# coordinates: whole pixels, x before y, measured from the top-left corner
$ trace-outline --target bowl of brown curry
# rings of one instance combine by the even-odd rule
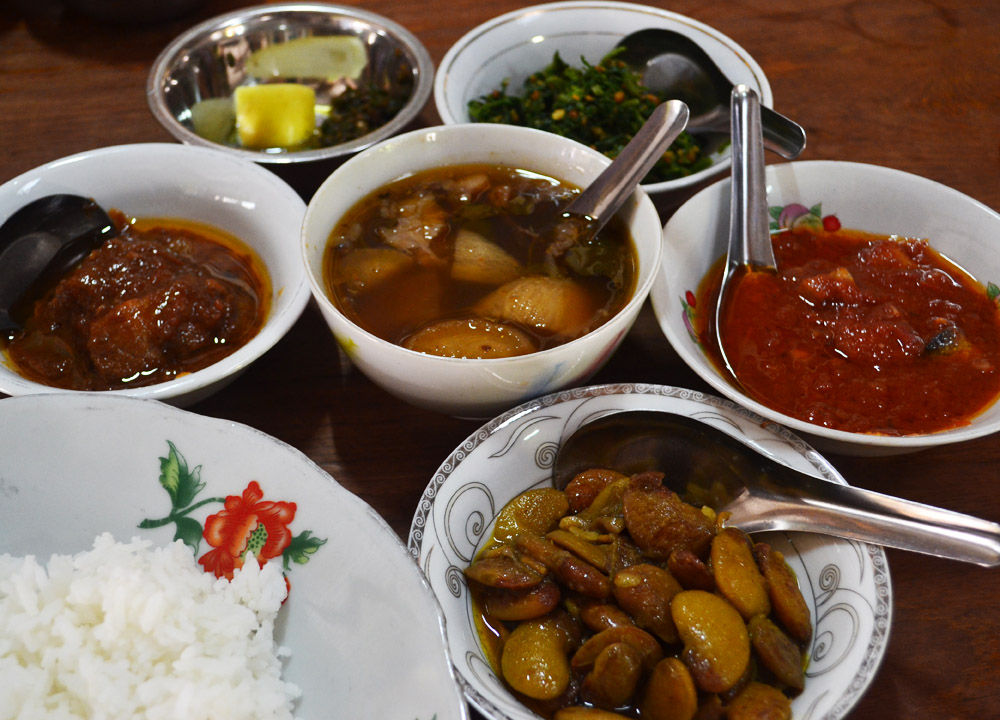
[[[230,382],[282,337],[300,315],[308,299],[308,288],[294,244],[286,241],[298,233],[306,205],[286,183],[264,169],[214,150],[171,144],[138,144],[96,149],[42,166],[0,185],[0,218],[6,218],[34,199],[66,191],[91,199],[108,212],[116,231],[76,265],[50,281],[23,310],[19,326],[0,339],[0,391],[13,395],[49,392],[110,392],[188,405]]]

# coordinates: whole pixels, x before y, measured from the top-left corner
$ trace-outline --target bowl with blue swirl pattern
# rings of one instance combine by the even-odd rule
[[[658,385],[612,384],[562,391],[522,404],[482,426],[448,456],[434,475],[419,502],[410,531],[408,549],[426,575],[444,611],[449,649],[458,680],[468,700],[490,720],[533,720],[539,717],[519,701],[498,677],[481,642],[464,570],[491,538],[497,515],[508,502],[526,490],[551,487],[553,464],[562,441],[587,422],[610,413],[628,410],[651,410],[685,416],[713,426],[746,445],[789,466],[832,482],[846,482],[828,461],[793,433],[727,400],[690,390]],[[838,720],[846,716],[872,682],[887,647],[892,611],[891,583],[884,550],[877,546],[808,533],[778,532],[753,536],[781,552],[797,578],[812,619],[813,635],[806,644],[805,689],[791,701],[796,720]]]

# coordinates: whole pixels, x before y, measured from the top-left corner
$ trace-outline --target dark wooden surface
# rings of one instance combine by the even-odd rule
[[[996,209],[1000,199],[1000,6],[987,0],[745,0],[712,3],[678,0],[662,6],[712,25],[748,49],[764,69],[773,87],[776,108],[804,124],[810,139],[803,159],[839,159],[882,165],[918,174],[950,186]],[[191,408],[195,412],[250,424],[299,448],[374,507],[404,539],[419,496],[438,465],[479,424],[440,416],[406,406],[378,389],[343,361],[317,311],[310,307],[287,337],[229,388]],[[0,183],[49,160],[97,147],[130,142],[173,141],[148,112],[143,90],[149,66],[166,42],[196,21],[248,3],[210,0],[202,11],[176,21],[150,27],[106,26],[70,13],[56,0],[0,1]],[[1000,718],[1000,572],[889,550],[893,592],[893,621],[888,652],[875,682],[851,715],[858,720]],[[991,437],[953,447],[883,459],[829,458],[852,484],[1000,521],[1000,437]],[[368,0],[364,8],[389,16],[417,33],[437,63],[453,41],[475,25],[523,4],[512,0]],[[623,346],[594,382],[629,381],[706,388],[670,349],[647,306]],[[424,125],[438,122],[431,102],[420,117]]]

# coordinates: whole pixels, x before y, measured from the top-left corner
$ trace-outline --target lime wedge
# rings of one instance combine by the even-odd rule
[[[260,78],[324,78],[332,82],[343,78],[356,79],[367,64],[367,52],[361,39],[352,35],[346,36],[317,36],[301,38],[263,48],[251,54],[246,67],[248,74]]]

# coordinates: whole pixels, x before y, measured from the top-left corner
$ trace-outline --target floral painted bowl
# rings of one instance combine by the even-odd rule
[[[105,395],[55,394],[0,400],[0,554],[33,555],[43,563],[54,553],[73,554],[91,549],[95,536],[108,531],[121,543],[137,537],[161,546],[179,539],[192,548],[192,561],[218,577],[228,576],[245,561],[281,563],[291,590],[276,620],[276,642],[291,651],[282,676],[302,689],[294,714],[302,720],[328,718],[332,707],[344,718],[374,717],[401,720],[467,720],[467,710],[454,679],[443,636],[443,619],[434,595],[392,529],[369,507],[296,450],[252,428],[175,409],[158,402]]]
[[[1000,235],[1000,214],[956,190],[924,178],[888,168],[848,162],[812,161],[769,166],[765,173],[772,232],[801,225],[835,230],[841,227],[875,234],[925,238],[934,249],[968,271],[987,288],[987,292],[1000,307],[1000,255],[996,240]],[[696,294],[703,277],[727,250],[730,210],[730,180],[723,180],[701,191],[680,207],[664,227],[663,260],[649,298],[662,330],[679,356],[719,393],[768,419],[793,429],[820,450],[850,455],[890,455],[973,439],[1000,431],[1000,403],[995,401],[967,425],[935,433],[903,436],[892,436],[839,431],[801,420],[774,410],[754,400],[730,383],[707,357],[692,327],[696,315],[715,310],[698,306]]]
[[[487,423],[461,443],[441,465],[426,488],[415,513],[409,536],[409,552],[418,560],[444,610],[447,623],[447,640],[461,686],[470,702],[491,720],[538,720],[500,682],[484,654],[476,628],[463,571],[490,537],[498,513],[512,498],[529,489],[552,486],[551,472],[561,441],[585,423],[606,414],[627,410],[650,410],[686,416],[718,428],[739,441],[794,468],[832,482],[845,482],[828,462],[794,434],[729,401],[690,390],[651,385],[616,384],[563,391],[521,405]],[[884,551],[877,546],[807,533],[769,533],[759,536],[784,555],[797,576],[816,628],[810,645],[804,692],[792,701],[793,717],[838,720],[845,717],[873,680],[887,646],[892,610],[891,585]]]

